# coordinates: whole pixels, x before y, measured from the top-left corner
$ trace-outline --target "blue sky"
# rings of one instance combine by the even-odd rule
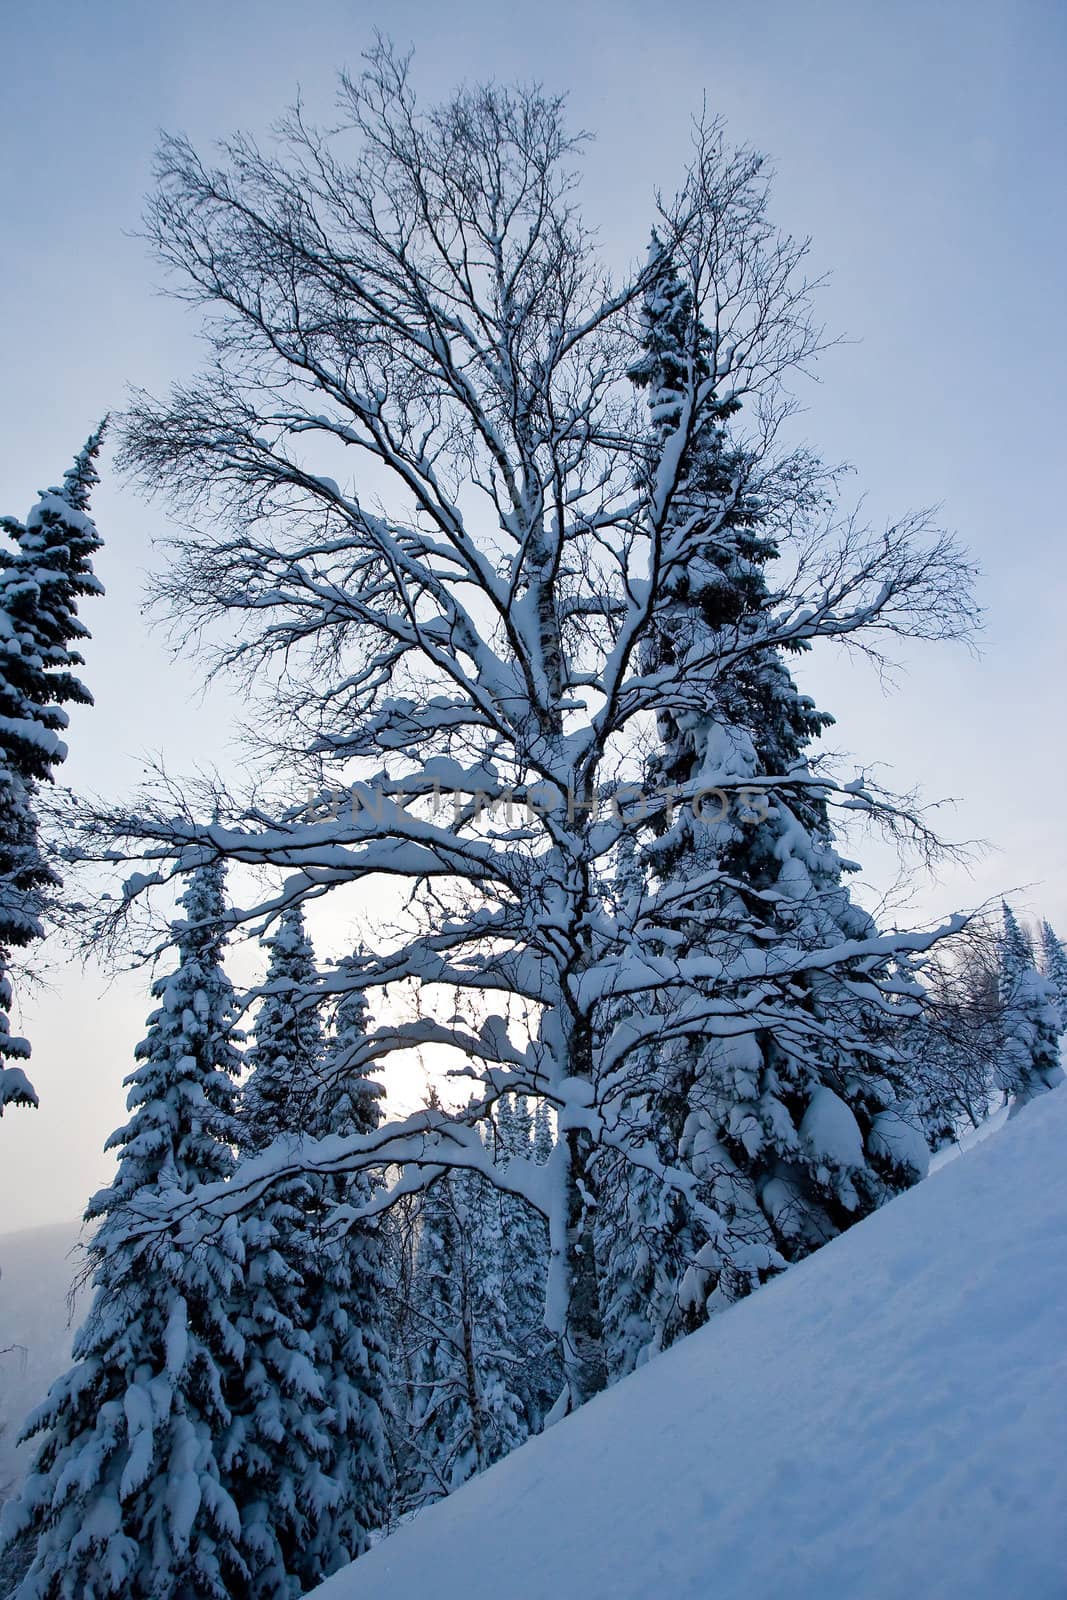
[[[39,488],[57,479],[101,412],[122,406],[127,382],[159,389],[196,366],[196,316],[160,295],[161,275],[135,235],[158,129],[181,129],[204,143],[239,126],[261,133],[299,89],[310,110],[329,116],[336,69],[356,64],[376,25],[416,50],[416,82],[430,99],[464,78],[536,78],[570,96],[572,119],[597,135],[586,156],[586,203],[616,264],[644,250],[654,186],[671,187],[685,159],[689,119],[705,98],[736,138],[769,152],[777,172],[774,213],[783,226],[812,237],[812,269],[832,274],[819,308],[829,329],[846,337],[805,392],[802,431],[827,459],[851,461],[873,521],[932,503],[978,556],[986,621],[979,658],[955,646],[912,652],[893,694],[840,655],[814,660],[804,683],[839,720],[833,746],[887,765],[887,781],[960,800],[943,824],[956,837],[986,837],[997,847],[967,874],[955,868],[919,888],[917,910],[933,914],[1021,885],[1020,907],[1067,925],[1067,845],[1064,824],[1065,549],[1062,477],[1067,324],[1064,306],[1067,13],[1058,3],[813,3],[536,6],[393,4],[387,10],[335,0],[150,6],[46,2],[5,8],[0,26],[5,112],[0,144],[0,290],[5,380],[0,389],[0,508],[23,516]],[[230,746],[233,707],[223,690],[200,696],[195,670],[172,659],[139,614],[145,573],[167,520],[109,472],[95,503],[108,599],[94,608],[87,678],[99,703],[74,723],[68,781],[117,794],[133,787],[150,752],[163,751],[171,768],[238,759]],[[100,1145],[121,1114],[121,1083],[147,1012],[143,978],[81,974],[59,954],[49,989],[24,1002],[42,1111],[5,1119],[0,1132],[0,1231],[74,1216],[109,1170]],[[867,851],[877,885],[889,864],[878,849]]]

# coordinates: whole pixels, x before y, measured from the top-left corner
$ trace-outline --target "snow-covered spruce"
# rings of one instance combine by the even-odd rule
[[[872,1071],[858,1096],[847,1080],[859,1052],[833,1012],[860,988],[876,1009],[894,992],[893,962],[934,942],[936,931],[882,935],[852,914],[815,814],[825,801],[878,813],[870,791],[772,769],[789,752],[755,742],[705,736],[701,767],[735,802],[756,771],[774,790],[774,824],[764,830],[780,912],[755,899],[737,937],[709,953],[686,935],[686,909],[714,885],[661,868],[631,923],[620,924],[604,884],[628,818],[619,783],[641,775],[641,741],[660,716],[704,718],[710,677],[702,649],[678,651],[649,671],[643,646],[681,571],[705,569],[716,524],[675,514],[676,501],[705,494],[686,461],[707,412],[747,417],[760,544],[781,535],[803,560],[775,564],[777,581],[742,631],[715,628],[715,679],[746,698],[750,664],[820,639],[850,639],[876,654],[885,636],[956,638],[970,627],[969,568],[956,546],[917,516],[877,532],[832,509],[833,481],[810,463],[779,469],[776,424],[788,411],[786,380],[820,345],[803,279],[803,247],[773,229],[760,161],[706,122],[660,226],[695,308],[722,308],[704,375],[690,360],[662,434],[651,440],[642,397],[623,382],[643,354],[637,316],[662,274],[653,262],[611,288],[576,209],[571,166],[578,152],[556,101],[534,89],[465,89],[428,115],[416,106],[405,63],[379,45],[359,78],[342,82],[349,133],[335,147],[292,117],[274,155],[237,140],[214,171],[180,138],[165,142],[151,228],[162,255],[214,318],[216,367],[165,402],[134,405],[124,455],[155,487],[218,509],[222,526],[188,538],[160,589],[180,619],[234,640],[232,661],[261,663],[274,751],[289,742],[292,774],[320,771],[333,796],[310,817],[305,802],[201,825],[175,820],[173,804],[97,814],[101,853],[122,847],[164,879],[192,848],[282,870],[283,886],[246,912],[250,921],[384,872],[409,895],[406,935],[359,974],[360,988],[417,984],[411,1015],[376,1032],[377,1058],[429,1043],[454,1050],[480,1084],[458,1119],[431,1112],[371,1135],[264,1151],[234,1182],[191,1203],[212,1213],[246,1207],[268,1171],[282,1184],[299,1171],[403,1165],[402,1195],[455,1169],[477,1171],[541,1209],[551,1236],[546,1315],[563,1353],[566,1407],[580,1404],[607,1376],[594,1245],[595,1162],[606,1148],[684,1197],[708,1281],[693,1286],[698,1305],[717,1277],[751,1281],[770,1268],[794,1207],[787,1177],[752,1217],[745,1186],[725,1167],[725,1216],[716,1208],[713,1136],[729,1105],[748,1100],[749,1042],[781,1034],[783,1093],[767,1100],[759,1140],[779,1139],[806,1180],[796,1231],[807,1239],[869,1206],[875,1120],[892,1108]],[[639,1103],[646,1046],[666,1026],[668,1040],[723,1041],[681,1166],[615,1111]],[[477,1132],[503,1094],[548,1100],[560,1135],[545,1167],[515,1159],[501,1172]],[[885,1163],[899,1147],[899,1125],[879,1131]],[[455,182],[457,173],[494,173],[493,184]],[[600,1027],[609,998],[626,1021]],[[824,1147],[835,1121],[851,1136]],[[356,803],[333,803],[354,782]],[[508,1020],[534,1018],[526,1037]]]
[[[1010,1115],[1015,1115],[1026,1103],[1063,1081],[1059,1047],[1061,1024],[1058,995],[1052,981],[1037,970],[1031,940],[1005,902],[1002,907],[1003,918],[1001,987],[1003,1042],[998,1085],[1012,1100]]]
[[[562,1379],[557,1341],[545,1327],[545,1291],[550,1245],[543,1215],[519,1195],[502,1191],[486,1176],[467,1172],[442,1176],[423,1196],[415,1218],[417,1240],[411,1273],[398,1288],[405,1302],[399,1325],[398,1368],[407,1416],[398,1453],[404,1463],[398,1508],[403,1512],[445,1494],[540,1429],[559,1396]],[[503,1097],[485,1128],[492,1167],[501,1177],[515,1161],[546,1163],[554,1144],[544,1105],[535,1121],[528,1100]]]
[[[624,1151],[602,1150],[595,1161],[596,1203],[594,1239],[598,1270],[600,1306],[608,1370],[613,1380],[625,1375],[667,1343],[678,1330],[678,1292],[687,1266],[688,1220],[682,1196],[662,1183],[655,1172],[631,1164]],[[617,1121],[638,1141],[653,1141],[657,1156],[669,1164],[677,1159],[680,1131],[685,1114],[677,1115],[666,1090],[671,1076],[664,1070],[654,1041],[631,1054],[627,1075],[631,1093],[618,1096],[613,1110]],[[622,926],[632,926],[648,887],[634,833],[620,840],[614,890],[617,918]],[[627,1006],[608,1000],[600,1024],[607,1031],[628,1014]]]
[[[403,1362],[407,1375],[407,1434],[400,1509],[412,1509],[444,1496],[520,1444],[529,1432],[518,1380],[522,1360],[509,1342],[500,1207],[495,1188],[478,1173],[445,1173],[424,1194],[419,1214],[419,1236],[406,1330],[411,1344]]]
[[[263,941],[268,953],[268,966],[247,1060],[250,1073],[241,1094],[242,1147],[253,1152],[265,1149],[279,1135],[303,1130],[321,1083],[324,1044],[314,988],[316,976],[314,953],[299,905],[284,911],[275,932]]]
[[[93,699],[75,673],[84,662],[76,645],[89,635],[76,610],[80,599],[102,592],[91,563],[102,542],[89,515],[90,492],[98,480],[94,463],[102,442],[103,424],[78,455],[60,487],[43,492],[24,524],[11,517],[0,518],[0,526],[12,543],[0,551],[0,1117],[6,1104],[37,1105],[37,1097],[21,1065],[30,1055],[29,1042],[10,1033],[12,953],[44,936],[44,906],[59,880],[40,848],[34,798],[37,784],[50,780],[68,752],[62,737],[68,723],[66,704],[90,705]]]
[[[1,1526],[4,1547],[28,1543],[33,1560],[17,1591],[18,1600],[223,1600],[249,1592],[239,1515],[226,1483],[232,1397],[239,1388],[243,1349],[231,1312],[244,1294],[242,1232],[235,1218],[193,1249],[170,1237],[148,1243],[131,1241],[130,1216],[149,1194],[184,1193],[229,1175],[233,1166],[235,1077],[240,1061],[230,1041],[234,997],[221,966],[222,868],[212,864],[193,873],[182,899],[185,917],[175,925],[178,968],[152,985],[157,1004],[128,1082],[131,1119],[107,1141],[120,1158],[113,1185],[91,1198],[85,1219],[98,1225],[89,1247],[94,1293],[89,1316],[75,1339],[73,1365],[26,1424],[25,1437],[41,1436],[37,1457],[18,1496],[5,1506]]]
[[[447,1173],[425,1192],[419,1209],[418,1238],[409,1313],[404,1325],[409,1347],[402,1355],[408,1376],[406,1401],[407,1426],[403,1452],[404,1471],[399,1485],[401,1510],[413,1509],[445,1495],[477,1469],[476,1451],[471,1449],[476,1408],[470,1405],[472,1370],[469,1362],[464,1366],[464,1352],[472,1343],[469,1318],[465,1313],[461,1267],[463,1250],[454,1179]]]
[[[1002,1046],[1002,1009],[1000,995],[1000,931],[989,916],[974,917],[959,938],[948,941],[924,963],[921,975],[924,993],[921,1015],[909,1023],[903,1042],[908,1056],[908,1075],[918,1116],[932,1151],[957,1140],[964,1131],[976,1129],[988,1115],[997,1095],[996,1081]]]
[[[1041,974],[1053,988],[1059,1013],[1061,1032],[1067,1029],[1067,950],[1047,920],[1043,920],[1041,926]]]
[[[505,1338],[503,1347],[510,1358],[505,1381],[522,1401],[525,1434],[539,1433],[559,1396],[562,1381],[557,1340],[545,1328],[545,1302],[550,1242],[543,1215],[520,1196],[487,1189],[482,1199],[492,1212],[494,1204],[499,1217],[499,1268],[504,1307]],[[545,1102],[539,1102],[537,1124],[528,1098],[505,1096],[499,1103],[495,1117],[495,1162],[504,1174],[512,1161],[548,1161],[553,1142]]]
[[[303,1316],[312,1341],[313,1359],[330,1413],[325,1424],[328,1446],[326,1469],[341,1489],[337,1505],[323,1508],[307,1552],[307,1573],[319,1579],[363,1553],[389,1516],[393,1479],[385,1422],[391,1403],[391,1377],[386,1334],[388,1280],[381,1220],[357,1221],[338,1231],[337,1218],[340,1208],[360,1208],[382,1180],[378,1175],[359,1172],[312,1178],[306,1218],[309,1238],[302,1293]],[[373,1081],[364,1051],[370,1018],[365,998],[359,988],[348,988],[335,1011],[333,1031],[322,1062],[321,1083],[311,1103],[307,1132],[317,1137],[369,1134],[379,1127],[382,1088]],[[362,960],[354,955],[338,964],[345,977],[357,982]]]
[[[331,1474],[331,1412],[325,1379],[318,1369],[303,1296],[316,1248],[312,1230],[316,1178],[301,1173],[261,1195],[239,1220],[245,1267],[241,1298],[233,1306],[233,1318],[244,1349],[241,1393],[225,1440],[229,1487],[241,1514],[242,1546],[256,1600],[284,1600],[313,1586],[325,1573],[318,1563],[335,1545],[329,1528],[342,1503],[342,1485]],[[270,957],[249,1060],[252,1069],[241,1089],[237,1152],[247,1158],[271,1146],[296,1145],[321,1085],[323,1042],[310,988],[315,977],[314,957],[299,908],[292,910],[266,942]]]
[[[628,1371],[642,1342],[653,1349],[757,1283],[773,1266],[802,1256],[923,1175],[927,1157],[910,1091],[906,1057],[892,1047],[909,1017],[896,1000],[916,993],[915,981],[888,959],[851,961],[831,953],[878,936],[873,921],[853,904],[843,879],[850,866],[834,850],[825,789],[814,779],[806,747],[833,720],[797,691],[780,643],[765,633],[771,595],[766,570],[778,555],[776,532],[784,503],[810,500],[826,491],[822,470],[802,454],[771,465],[730,442],[729,419],[738,408],[730,386],[720,400],[713,335],[701,320],[693,290],[654,240],[655,283],[644,302],[643,355],[630,374],[647,392],[653,443],[647,475],[651,494],[664,449],[674,450],[681,418],[688,422],[670,514],[684,557],[666,574],[643,649],[647,672],[690,662],[686,694],[667,698],[658,713],[659,744],[650,775],[684,794],[750,784],[748,798],[708,824],[685,807],[665,818],[644,852],[658,892],[676,905],[662,949],[709,957],[726,966],[752,953],[791,948],[831,956],[782,991],[763,1027],[737,1022],[645,1050],[614,1115],[640,1138],[652,1130],[666,1158],[683,1161],[726,1226],[712,1238],[638,1169],[630,1168],[631,1196],[619,1211],[627,1172],[616,1163],[610,1260],[613,1366]],[[704,399],[696,409],[688,401],[695,375]],[[629,1260],[620,1259],[620,1235],[629,1231]]]

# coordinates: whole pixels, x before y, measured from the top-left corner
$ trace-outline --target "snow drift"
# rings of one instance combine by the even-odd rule
[[[1043,1600],[1067,1595],[1067,1090],[1041,1098],[997,1134],[657,1360],[427,1511],[314,1592],[324,1600],[589,1600],[771,1600],[914,1600],[915,1596]]]

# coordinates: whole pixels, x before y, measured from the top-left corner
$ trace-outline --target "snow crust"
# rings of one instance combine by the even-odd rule
[[[1042,1096],[996,1134],[883,1209],[414,1520],[314,1592],[324,1600],[545,1600],[708,1599],[867,1600],[1061,1598],[1067,1591],[1067,1338],[1067,1089]]]

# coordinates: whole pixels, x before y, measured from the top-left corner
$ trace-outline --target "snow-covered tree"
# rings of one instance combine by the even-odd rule
[[[502,1211],[498,1189],[480,1173],[463,1173],[457,1181],[460,1194],[465,1292],[469,1306],[471,1383],[472,1413],[477,1410],[479,1438],[475,1454],[478,1471],[502,1457],[528,1437],[523,1353],[514,1340],[518,1331],[509,1324],[508,1261],[512,1241],[502,1230]]]
[[[241,1514],[244,1551],[256,1600],[283,1600],[320,1582],[335,1551],[334,1519],[341,1509],[342,1486],[329,1470],[334,1461],[328,1374],[319,1371],[305,1303],[305,1287],[313,1272],[317,1245],[312,1231],[317,1180],[301,1173],[261,1195],[240,1219],[245,1261],[244,1294],[234,1309],[234,1322],[244,1346],[242,1392],[226,1441],[230,1488]],[[322,1039],[318,1018],[307,1001],[316,968],[298,906],[282,917],[277,932],[265,941],[270,957],[249,1059],[251,1071],[242,1088],[237,1148],[242,1156],[258,1154],[271,1144],[295,1146],[309,1119],[321,1084]]]
[[[338,1503],[322,1516],[307,1552],[307,1574],[318,1580],[366,1551],[372,1533],[386,1524],[394,1481],[385,1425],[390,1406],[391,1374],[387,1345],[387,1271],[381,1219],[352,1223],[340,1233],[334,1220],[339,1206],[359,1208],[372,1193],[376,1182],[365,1172],[312,1179],[310,1225],[310,1254],[305,1268],[302,1300],[305,1322],[311,1337],[316,1371],[323,1383],[330,1414],[326,1427],[330,1447],[326,1468],[341,1490]],[[314,1101],[308,1131],[319,1137],[369,1134],[379,1127],[382,1088],[371,1079],[365,1050],[370,1014],[360,989],[347,986],[335,1013],[333,1032],[322,1066],[322,1082]],[[348,956],[338,966],[345,980],[357,981],[362,959]]]
[[[0,942],[0,1116],[6,1103],[37,1105],[37,1097],[21,1064],[30,1056],[29,1042],[10,1032],[12,954],[45,935],[44,912],[49,894],[58,887],[58,878],[40,845],[34,795],[40,783],[50,781],[68,752],[62,736],[68,726],[67,704],[90,705],[93,699],[75,672],[84,662],[77,645],[89,635],[77,612],[79,600],[102,592],[91,563],[102,542],[89,515],[90,494],[98,479],[94,463],[102,442],[103,424],[90,438],[59,487],[43,492],[24,523],[7,516],[0,521],[11,544],[0,551]]]
[[[1044,920],[1041,925],[1041,966],[1042,974],[1054,990],[1060,1018],[1061,1032],[1067,1028],[1067,951],[1048,921]]]
[[[301,1130],[320,1087],[323,1047],[321,1023],[313,992],[316,971],[313,947],[305,929],[302,909],[298,904],[284,910],[275,932],[263,941],[269,953],[264,990],[253,1032],[254,1043],[248,1054],[249,1078],[243,1090],[241,1109],[244,1148],[255,1151],[263,1150],[281,1134]]]
[[[681,1195],[663,1185],[654,1172],[630,1163],[625,1152],[609,1149],[599,1152],[595,1171],[597,1200],[595,1234],[606,1363],[612,1381],[627,1374],[646,1357],[663,1346],[677,1326],[678,1287],[685,1272],[689,1237]],[[639,1085],[637,1092],[621,1094],[611,1108],[612,1114],[638,1144],[653,1139],[657,1155],[669,1163],[676,1158],[685,1112],[671,1103],[667,1087],[673,1075],[658,1070],[656,1046],[651,1042],[632,1055],[626,1085]],[[632,834],[621,839],[614,892],[616,918],[623,927],[632,928],[649,885]],[[627,1007],[608,1002],[602,1024],[608,1029],[627,1015]]]
[[[27,1423],[23,1437],[41,1436],[37,1456],[19,1495],[4,1507],[0,1545],[29,1541],[33,1560],[17,1591],[18,1600],[224,1600],[249,1591],[238,1509],[228,1491],[226,1457],[233,1393],[239,1382],[242,1346],[230,1312],[244,1292],[240,1227],[233,1218],[210,1240],[190,1250],[173,1238],[141,1246],[130,1238],[130,1210],[152,1194],[190,1193],[203,1183],[228,1177],[233,1167],[235,1076],[240,1062],[231,1040],[233,994],[222,968],[223,872],[215,862],[193,872],[182,898],[185,917],[174,925],[179,965],[152,986],[157,1004],[128,1083],[131,1118],[107,1142],[119,1155],[115,1180],[90,1200],[85,1219],[97,1225],[89,1249],[95,1293],[87,1320],[74,1340],[74,1364]]]
[[[470,1403],[472,1362],[463,1360],[473,1341],[462,1292],[461,1268],[463,1253],[459,1212],[454,1191],[457,1180],[446,1174],[425,1192],[419,1211],[418,1245],[412,1284],[408,1330],[411,1346],[406,1365],[409,1375],[404,1481],[401,1485],[401,1509],[416,1507],[447,1494],[478,1469],[478,1444],[473,1425],[481,1415]]]
[[[923,1001],[921,1015],[909,1022],[904,1040],[908,1058],[907,1071],[915,1106],[932,1151],[956,1140],[968,1128],[976,1128],[989,1113],[995,1096],[997,1071],[1002,1049],[1002,1009],[1000,993],[1000,922],[985,914],[974,916],[958,935],[942,942],[922,965]]]
[[[1000,1088],[1012,1098],[1011,1116],[1033,1099],[1063,1080],[1059,1051],[1060,1017],[1057,995],[1052,983],[1036,969],[1032,942],[1006,903],[1002,907],[1001,986],[1003,1042],[998,1078]]]
[[[692,1228],[676,1198],[663,1194],[641,1169],[615,1173],[608,1207],[627,1214],[601,1220],[615,1240],[611,1316],[625,1371],[642,1328],[652,1346],[759,1282],[767,1271],[814,1248],[925,1172],[925,1152],[903,1056],[890,1043],[914,1007],[915,982],[877,947],[876,925],[852,902],[843,878],[852,868],[835,849],[828,804],[833,791],[812,768],[806,747],[832,721],[798,691],[785,657],[809,643],[768,638],[764,619],[773,600],[767,569],[778,558],[783,510],[816,503],[828,490],[824,470],[802,453],[777,461],[733,443],[728,429],[739,402],[716,371],[716,336],[700,317],[696,291],[654,240],[655,280],[643,310],[643,355],[630,374],[647,391],[652,443],[647,473],[654,483],[666,449],[677,454],[677,434],[695,375],[707,399],[676,460],[671,521],[686,530],[689,559],[666,575],[643,650],[647,672],[692,664],[686,694],[665,699],[657,718],[659,742],[650,777],[683,794],[701,790],[713,797],[709,819],[684,806],[661,817],[645,853],[654,881],[676,899],[662,948],[713,959],[725,969],[785,949],[805,949],[813,959],[754,1027],[752,1018],[710,1019],[705,1034],[675,1038],[668,1006],[658,1040],[643,1048],[614,1114],[638,1134],[653,1128],[667,1160],[679,1159],[693,1171],[708,1204],[726,1223],[719,1239]],[[691,1262],[683,1284],[673,1281],[680,1259]]]
[[[418,984],[419,1006],[375,1035],[379,1057],[429,1042],[454,1051],[481,1083],[459,1118],[434,1112],[327,1147],[274,1148],[269,1165],[281,1184],[299,1170],[403,1166],[399,1195],[462,1168],[521,1194],[548,1217],[551,1253],[546,1315],[562,1349],[567,1404],[580,1404],[606,1377],[594,1234],[594,1161],[608,1147],[682,1194],[701,1243],[746,1281],[769,1267],[773,1249],[709,1203],[717,1152],[696,1153],[763,1070],[765,1037],[782,1037],[783,1112],[762,1104],[761,1148],[778,1138],[835,1227],[869,1205],[878,1085],[864,1072],[864,1103],[830,1071],[849,1072],[857,1054],[830,1014],[855,984],[892,998],[894,957],[934,942],[935,932],[883,936],[852,913],[816,812],[833,798],[853,812],[886,810],[869,789],[772,769],[778,752],[706,718],[710,666],[698,648],[647,670],[645,646],[682,571],[704,572],[716,537],[712,521],[676,514],[691,493],[689,443],[726,410],[750,418],[745,493],[767,503],[756,538],[788,548],[750,626],[715,629],[715,683],[742,683],[750,664],[827,637],[875,651],[881,636],[955,637],[970,625],[966,565],[953,544],[914,517],[875,533],[827,507],[815,468],[776,466],[785,377],[818,349],[799,246],[772,228],[758,156],[730,150],[717,126],[699,130],[689,171],[658,225],[710,338],[705,368],[688,361],[673,418],[654,440],[625,376],[643,356],[640,308],[663,274],[657,261],[609,286],[573,194],[576,151],[558,102],[536,90],[466,89],[428,115],[416,106],[406,63],[380,45],[360,78],[343,80],[345,132],[332,141],[290,118],[275,155],[238,140],[212,169],[180,138],[165,141],[150,227],[161,254],[213,315],[213,370],[163,403],[142,399],[129,418],[123,458],[154,486],[219,514],[220,526],[189,537],[161,585],[162,601],[193,626],[214,622],[269,694],[272,757],[285,736],[292,774],[322,774],[323,805],[231,807],[209,827],[175,819],[173,804],[96,815],[102,840],[150,863],[145,892],[193,847],[285,871],[284,886],[247,911],[248,921],[383,872],[407,886],[411,919],[403,939],[359,973],[362,988]],[[630,928],[616,923],[603,888],[621,836],[645,807],[623,792],[650,724],[666,714],[698,717],[701,773],[733,799],[754,782],[775,791],[763,844],[780,852],[773,888],[714,957],[676,935],[708,884],[661,869]],[[722,1039],[684,1166],[613,1114],[640,1097],[629,1079],[664,1017],[674,1041]],[[479,1130],[503,1094],[550,1100],[560,1134],[545,1168],[516,1159],[498,1171]],[[242,1210],[262,1188],[265,1152],[253,1170],[195,1205]],[[794,1200],[786,1171],[761,1230],[784,1235]],[[475,997],[484,1018],[476,1030],[455,1021]],[[608,1034],[600,1025],[609,997],[626,1015]],[[529,1039],[506,1023],[519,1013],[536,1019]],[[809,1239],[819,1226],[805,1210],[797,1229]]]
[[[30,1042],[20,1035],[12,1035],[10,1029],[10,1013],[13,1001],[12,987],[7,971],[0,971],[0,1116],[5,1105],[20,1105],[37,1106],[38,1100],[36,1092],[24,1069],[10,1063],[30,1058]]]
[[[549,1258],[549,1238],[543,1215],[520,1196],[498,1190],[495,1202],[499,1214],[500,1262],[505,1321],[504,1347],[509,1357],[507,1383],[522,1400],[526,1434],[538,1433],[559,1396],[562,1381],[557,1342],[545,1327],[545,1303]],[[539,1151],[530,1101],[525,1097],[503,1097],[496,1112],[496,1164],[505,1172],[511,1161],[546,1161],[551,1151],[551,1130],[546,1127],[536,1132],[544,1149]],[[492,1191],[485,1191],[482,1202],[492,1208]]]
[[[550,1158],[556,1141],[548,1101],[540,1098],[535,1105],[533,1142],[534,1160],[537,1166],[545,1166]]]
[[[408,1360],[407,1470],[402,1488],[402,1508],[423,1504],[447,1494],[506,1454],[529,1434],[521,1383],[525,1364],[509,1338],[505,1257],[509,1242],[502,1237],[500,1201],[493,1186],[479,1172],[446,1173],[427,1191],[420,1206],[418,1246],[411,1288]]]

